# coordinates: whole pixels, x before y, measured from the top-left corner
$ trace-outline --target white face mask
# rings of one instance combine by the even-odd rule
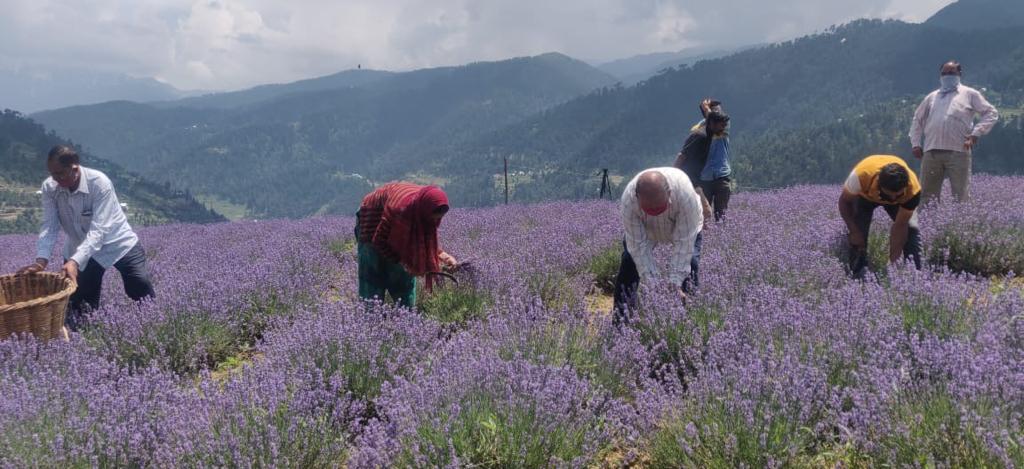
[[[946,92],[950,92],[955,90],[959,86],[961,81],[960,76],[956,75],[942,75],[940,77],[941,91]]]

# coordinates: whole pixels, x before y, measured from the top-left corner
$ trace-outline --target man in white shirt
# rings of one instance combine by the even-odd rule
[[[624,248],[615,288],[615,323],[626,321],[627,308],[635,306],[636,290],[641,282],[651,286],[666,282],[675,287],[682,301],[699,285],[698,269],[701,245],[701,231],[704,221],[704,212],[700,198],[687,175],[681,170],[671,167],[661,167],[643,171],[627,184],[621,199],[621,213],[625,230]],[[671,244],[673,248],[667,274],[661,272],[654,257],[654,247],[660,244]]]
[[[989,133],[998,120],[998,111],[976,90],[961,84],[962,66],[955,60],[941,66],[940,89],[928,94],[916,110],[909,136],[914,156],[921,160],[922,203],[927,203],[932,197],[939,198],[943,181],[948,175],[954,198],[958,201],[966,201],[969,197],[969,185],[971,174],[972,150],[980,137]],[[979,123],[975,124],[974,118],[976,114],[980,115]]]
[[[63,251],[64,264],[61,271],[79,284],[71,298],[66,323],[70,330],[78,330],[86,308],[96,309],[99,305],[103,274],[112,265],[121,273],[126,293],[134,300],[155,296],[147,267],[145,253],[136,235],[128,223],[109,179],[101,172],[80,166],[79,156],[73,148],[59,144],[51,150],[47,159],[47,167],[51,176],[42,183],[43,213],[43,224],[37,244],[37,258],[35,263],[19,270],[18,274],[30,274],[45,270],[60,230],[67,235]]]

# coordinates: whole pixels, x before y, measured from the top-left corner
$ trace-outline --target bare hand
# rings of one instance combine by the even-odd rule
[[[710,98],[706,98],[700,102],[700,108],[703,116],[706,117],[711,111],[711,104],[712,100]]]
[[[923,157],[923,149],[920,147],[913,147],[912,149],[912,153],[914,157],[918,159],[922,159]]]
[[[866,248],[866,241],[863,233],[857,232],[851,232],[848,236],[849,244],[855,249],[861,250]]]
[[[452,269],[458,266],[458,261],[454,257],[447,253],[442,251],[438,254],[438,259],[442,266],[447,268]]]
[[[37,259],[36,263],[20,268],[16,273],[16,275],[21,275],[34,274],[43,271],[47,265],[47,261],[44,259]]]
[[[68,278],[77,283],[77,279],[79,272],[79,266],[77,262],[73,260],[68,260],[63,266],[62,273]]]
[[[709,201],[704,194],[703,190],[698,187],[694,189],[698,195],[700,199],[702,208],[703,226],[704,229],[708,228],[709,225],[713,217],[713,213],[711,205]]]
[[[978,141],[978,137],[973,135],[967,138],[964,143],[964,148],[965,152],[970,152],[977,143]]]

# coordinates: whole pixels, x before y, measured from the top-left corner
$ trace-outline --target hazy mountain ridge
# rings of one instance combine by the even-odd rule
[[[3,170],[0,174],[0,233],[35,231],[39,228],[40,206],[39,197],[36,192],[47,175],[45,164],[46,156],[51,146],[70,143],[17,112],[7,110],[0,114],[0,166]],[[210,222],[225,220],[221,216],[209,210],[186,192],[182,192],[162,184],[158,184],[124,170],[117,165],[84,152],[81,156],[83,165],[100,170],[108,175],[114,183],[120,202],[124,203],[131,222],[140,225],[173,222]]]
[[[0,109],[12,109],[27,113],[76,105],[91,104],[115,100],[149,101],[177,99],[192,94],[151,78],[137,78],[120,74],[68,69],[43,72],[26,69],[0,69]]]
[[[769,187],[800,182],[830,182],[865,152],[877,148],[903,155],[907,122],[901,120],[938,81],[937,66],[952,57],[966,64],[965,83],[980,88],[1007,113],[990,146],[979,148],[978,160],[995,158],[988,167],[1017,171],[1012,146],[1021,125],[1011,117],[1024,101],[1024,28],[953,30],[933,23],[911,24],[898,21],[862,20],[797,39],[748,50],[667,70],[634,86],[611,85],[615,78],[561,54],[394,74],[357,86],[286,94],[237,109],[162,108],[121,102],[40,113],[39,119],[134,170],[248,207],[257,214],[293,216],[329,212],[349,212],[364,191],[376,183],[403,178],[444,184],[458,204],[491,204],[500,199],[496,178],[506,157],[514,169],[515,200],[586,197],[597,191],[596,171],[608,167],[616,178],[623,178],[646,166],[670,164],[698,115],[697,102],[707,95],[723,100],[732,117],[737,179],[741,187]]]
[[[342,195],[350,199],[367,186],[364,179],[354,178],[355,172],[379,179],[397,178],[422,166],[415,155],[421,145],[450,145],[475,135],[499,129],[597,88],[616,82],[611,76],[562,54],[546,54],[539,56],[399,73],[361,86],[290,93],[237,109],[202,109],[126,103],[108,103],[40,113],[34,117],[133,170],[249,206],[259,214],[298,215],[321,212],[325,207],[345,205],[331,201]],[[257,195],[252,186],[269,192]]]
[[[649,78],[671,68],[692,65],[702,60],[709,60],[724,57],[738,52],[764,46],[762,45],[750,45],[735,47],[711,47],[689,48],[674,52],[665,52],[639,55],[596,65],[596,67],[616,77],[625,85],[632,85]]]
[[[514,126],[475,139],[460,149],[421,153],[429,160],[447,160],[449,170],[499,172],[502,157],[510,156],[514,169],[536,175],[520,193],[525,200],[582,196],[598,186],[591,175],[601,168],[610,168],[614,174],[627,175],[647,166],[670,164],[698,115],[697,102],[706,95],[722,99],[733,118],[734,153],[739,165],[738,179],[748,186],[770,186],[800,182],[829,182],[836,169],[795,176],[818,147],[841,150],[827,134],[788,143],[798,146],[788,151],[802,157],[782,160],[785,171],[763,172],[751,158],[759,158],[759,146],[768,141],[785,139],[788,133],[820,127],[885,106],[901,113],[910,112],[922,96],[938,86],[937,66],[950,57],[960,57],[967,67],[966,84],[986,89],[986,95],[998,105],[1012,110],[1024,101],[1024,28],[998,30],[956,31],[893,21],[859,21],[815,35],[669,71],[632,87],[607,89],[554,108]],[[892,136],[908,132],[903,123],[896,123],[883,135],[862,131],[863,145],[849,145],[841,154],[823,155],[837,168],[846,168],[863,155],[858,149],[879,146],[908,152],[908,148],[895,147]],[[483,186],[480,176],[469,174],[452,185],[474,203],[494,203],[497,194]],[[999,157],[1019,161],[1019,155],[1003,154]],[[1022,166],[995,164],[1006,169]]]
[[[1017,0],[959,0],[943,8],[926,21],[926,24],[934,26],[960,30],[970,30],[1018,27],[1024,26],[1024,2]]]

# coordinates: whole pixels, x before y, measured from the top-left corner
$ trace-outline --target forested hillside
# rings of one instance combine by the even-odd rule
[[[261,216],[299,216],[325,212],[348,213],[373,183],[404,177],[445,184],[447,176],[427,171],[430,166],[421,155],[422,151],[459,145],[473,137],[491,132],[615,81],[612,77],[588,65],[557,53],[541,56],[401,73],[357,86],[290,93],[258,104],[232,109],[157,106],[123,102],[73,108],[38,114],[37,119],[130,169],[158,179],[246,207],[251,214]]]
[[[909,116],[922,97],[938,86],[938,65],[955,57],[965,65],[964,83],[980,89],[1002,112],[1004,118],[992,136],[984,139],[976,154],[978,171],[1019,172],[1024,170],[1019,114],[1024,100],[1024,25],[1004,28],[948,28],[940,17],[922,24],[875,20],[860,20],[821,33],[668,70],[634,86],[612,85],[614,79],[588,65],[558,54],[389,75],[331,89],[290,93],[240,107],[112,103],[41,113],[38,118],[134,171],[236,206],[255,216],[301,216],[317,213],[349,213],[371,186],[397,178],[444,185],[458,205],[488,205],[503,200],[502,160],[509,159],[512,201],[594,197],[599,192],[599,170],[609,168],[613,184],[648,166],[670,164],[698,115],[697,102],[707,95],[722,100],[731,116],[736,178],[740,189],[835,181],[859,158],[873,151],[908,155]]]
[[[29,232],[39,229],[40,209],[40,199],[36,192],[47,175],[45,163],[47,152],[53,145],[70,143],[51,132],[47,133],[42,126],[16,112],[7,110],[0,113],[0,207],[0,233]],[[112,163],[88,154],[82,154],[83,165],[101,170],[109,176],[114,183],[120,202],[127,204],[125,209],[131,223],[141,225],[171,222],[203,222],[220,221],[225,219],[198,202],[188,193],[171,188],[169,184],[155,183],[126,171]]]

